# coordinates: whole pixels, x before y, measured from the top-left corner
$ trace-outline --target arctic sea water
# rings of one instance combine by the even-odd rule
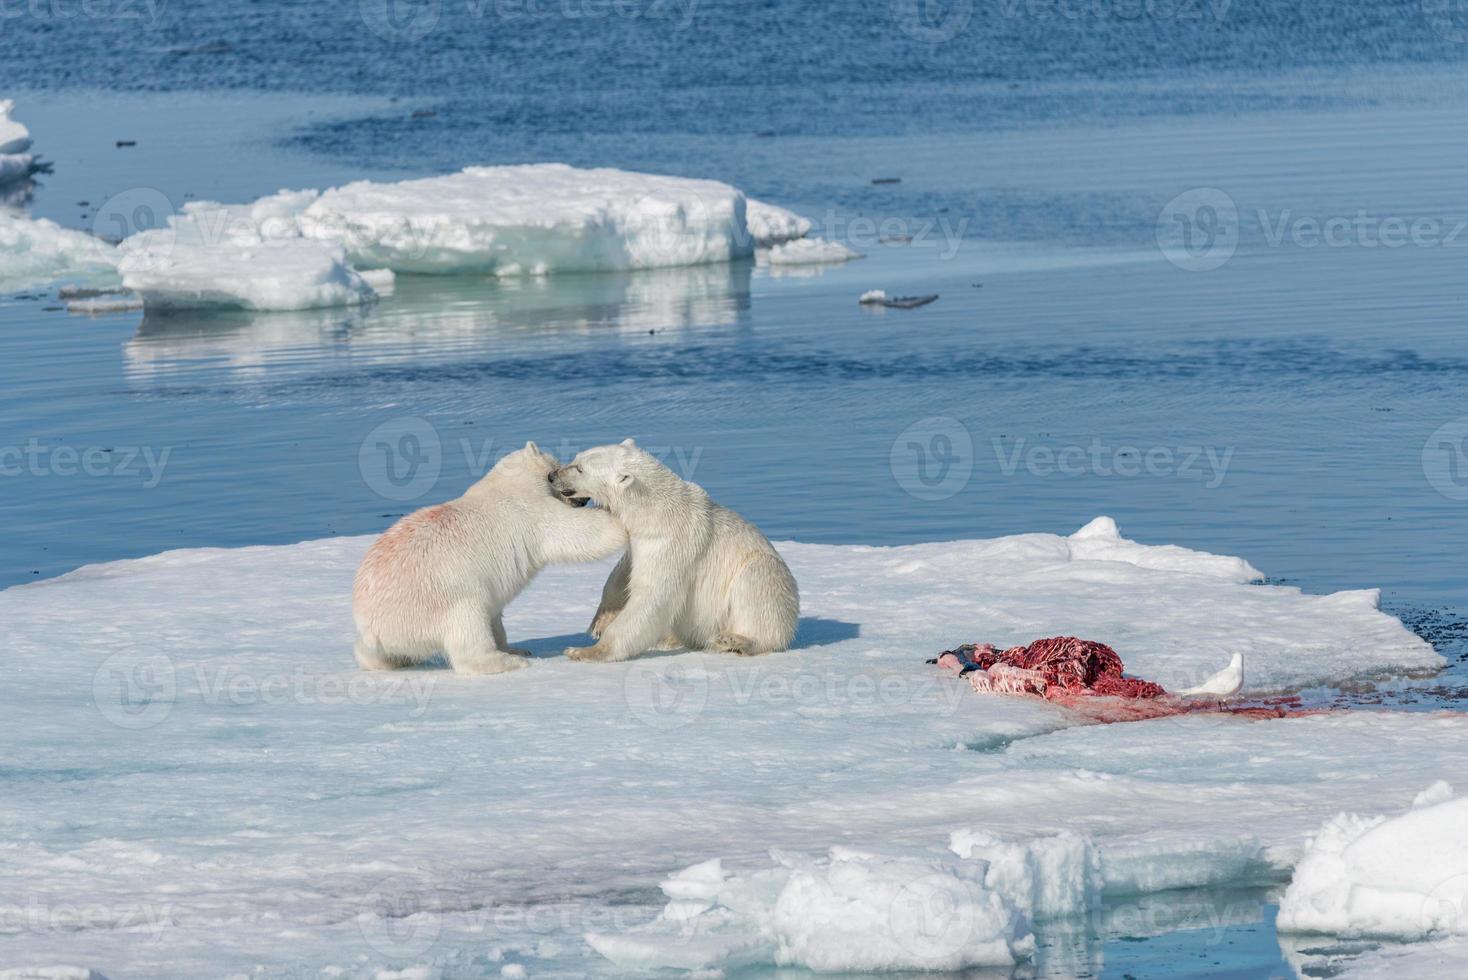
[[[1023,5],[953,5],[965,17],[918,16],[919,4],[691,4],[637,17],[495,16],[455,4],[402,5],[395,19],[368,3],[139,8],[145,19],[16,17],[0,36],[18,110],[53,167],[24,204],[31,214],[85,229],[130,194],[243,201],[278,189],[437,173],[468,164],[555,160],[722,179],[805,215],[868,258],[825,270],[777,271],[749,264],[548,280],[401,279],[392,298],[370,309],[289,314],[70,317],[47,290],[0,299],[0,441],[26,462],[0,480],[5,540],[0,586],[38,580],[87,564],[181,547],[278,543],[379,530],[408,509],[455,495],[497,456],[531,438],[564,452],[633,434],[779,540],[886,544],[1075,529],[1099,513],[1114,515],[1130,537],[1237,555],[1306,591],[1382,587],[1385,603],[1460,659],[1468,492],[1468,363],[1462,345],[1468,83],[1452,12],[1414,3],[1200,5],[1198,19],[1119,16],[1110,6],[1082,18],[1046,17]],[[1235,969],[1249,976],[1286,972],[1262,914],[1227,933],[1246,952],[1208,935],[1108,946],[1107,975]],[[855,302],[866,289],[940,295],[921,310],[873,312]],[[63,461],[95,448],[112,460],[92,475]]]

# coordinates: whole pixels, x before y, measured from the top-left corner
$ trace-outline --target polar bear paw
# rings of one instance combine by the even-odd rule
[[[739,656],[755,656],[767,652],[760,650],[753,639],[736,633],[725,632],[719,634],[714,638],[713,645],[714,649],[722,653],[727,653]]]
[[[589,662],[609,660],[610,650],[599,643],[594,645],[585,647],[567,647],[564,652],[567,657],[572,660]]]
[[[530,666],[526,660],[509,656],[504,651],[496,651],[471,654],[449,654],[450,665],[455,673],[467,675],[490,675],[518,670]]]

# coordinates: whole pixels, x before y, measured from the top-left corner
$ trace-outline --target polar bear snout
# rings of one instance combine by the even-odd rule
[[[590,495],[584,492],[570,479],[571,475],[566,473],[566,467],[560,467],[550,472],[547,477],[548,482],[553,492],[571,506],[579,507],[586,506],[590,500]]]

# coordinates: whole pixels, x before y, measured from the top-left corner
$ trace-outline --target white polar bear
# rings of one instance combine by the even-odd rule
[[[549,563],[592,561],[611,555],[626,545],[626,530],[604,510],[573,510],[551,493],[548,478],[559,462],[532,443],[502,459],[459,499],[419,510],[399,520],[372,545],[357,571],[353,592],[353,611],[358,634],[354,656],[365,670],[395,669],[418,663],[443,651],[456,673],[492,674],[526,665],[514,656],[529,652],[507,646],[501,610]]]
[[[734,512],[713,502],[700,486],[683,480],[629,439],[619,445],[590,448],[553,474],[550,483],[567,502],[581,506],[593,498],[626,527],[631,545],[606,582],[591,632],[599,640],[594,646],[567,648],[566,655],[576,660],[626,661],[653,647],[678,647],[754,655],[787,649],[795,634],[799,610],[797,585],[788,567],[761,531]]]

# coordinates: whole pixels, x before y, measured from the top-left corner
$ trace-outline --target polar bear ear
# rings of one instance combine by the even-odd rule
[[[533,441],[527,441],[524,447],[524,450],[530,453],[539,455],[540,451],[538,445]]]
[[[634,449],[637,448],[634,439],[629,437],[620,444],[622,447]]]

